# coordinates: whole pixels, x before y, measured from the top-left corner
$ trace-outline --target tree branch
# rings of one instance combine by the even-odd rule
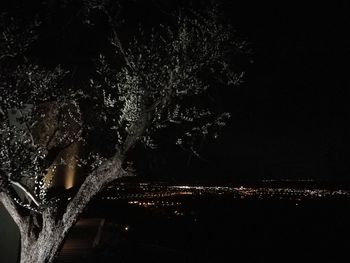
[[[130,61],[125,51],[121,42],[115,29],[115,28],[112,16],[110,14],[106,8],[102,5],[103,6],[99,6],[99,7],[103,12],[106,16],[108,20],[109,26],[110,24],[112,34],[113,42],[112,42],[119,50],[126,64],[130,69],[134,70],[134,68],[130,62]]]
[[[125,141],[122,146],[122,154],[125,155],[133,148],[141,136],[145,133],[146,129],[150,122],[150,117],[151,113],[146,111],[144,111],[141,115],[138,120],[135,121],[132,125],[130,129],[130,132],[126,138]]]
[[[10,182],[11,184],[15,186],[16,186],[21,189],[28,198],[34,202],[37,207],[41,206],[40,205],[39,201],[36,198],[36,197],[31,194],[29,190],[20,183],[19,182],[11,181]]]
[[[9,195],[8,193],[4,192],[0,192],[0,201],[4,206],[16,224],[19,228],[21,230],[24,226],[25,221],[23,219],[17,206],[14,201]]]
[[[5,59],[8,58],[15,58],[15,55],[13,54],[3,54],[5,55],[1,55],[0,58],[0,62]]]
[[[117,155],[112,158],[107,160],[102,164],[87,177],[79,189],[77,193],[67,206],[66,210],[62,218],[61,226],[63,233],[67,232],[74,224],[77,220],[79,216],[87,206],[92,199],[99,193],[110,183],[115,180],[123,177],[130,176],[129,172],[123,170],[122,167],[123,157]]]
[[[124,49],[116,31],[112,25],[113,42],[118,48],[126,64],[130,69],[134,70],[134,68],[131,63]]]

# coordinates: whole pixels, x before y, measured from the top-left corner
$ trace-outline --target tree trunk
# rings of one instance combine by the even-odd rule
[[[87,206],[90,201],[107,185],[116,179],[128,175],[121,167],[121,159],[117,158],[110,159],[112,160],[107,161],[87,177],[74,198],[68,204],[64,213],[58,220],[54,210],[47,210],[42,215],[42,227],[39,234],[36,234],[30,229],[31,225],[27,224],[28,227],[20,227],[21,231],[21,244],[20,263],[52,263],[58,255],[65,239],[68,233],[77,221],[79,216]]]
[[[21,244],[20,263],[49,263],[53,262],[58,255],[63,244],[64,239],[67,234],[57,229],[51,230],[50,232],[48,228],[46,231],[42,231],[37,238],[32,236],[27,233],[21,233]]]

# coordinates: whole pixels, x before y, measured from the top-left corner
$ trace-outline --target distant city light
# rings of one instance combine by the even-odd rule
[[[131,205],[147,208],[174,207],[180,206],[182,203],[171,198],[183,196],[197,196],[208,195],[227,196],[236,199],[271,199],[288,200],[293,201],[296,205],[300,205],[304,200],[326,198],[350,198],[350,191],[348,190],[311,189],[302,188],[276,187],[251,187],[243,186],[233,187],[211,186],[190,186],[188,185],[172,186],[161,184],[122,184],[113,187],[109,187],[102,197],[103,200],[112,200],[110,201],[126,200]]]

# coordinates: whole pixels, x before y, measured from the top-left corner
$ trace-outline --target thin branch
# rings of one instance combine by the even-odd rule
[[[48,140],[45,146],[46,149],[49,149],[50,145],[53,145],[51,144],[56,137],[57,134],[59,130],[59,127],[56,127],[53,132],[48,139]]]
[[[1,61],[2,60],[8,58],[15,58],[16,55],[12,54],[3,54],[5,55],[1,55],[0,58],[0,63]]]
[[[122,153],[125,155],[134,147],[142,135],[145,133],[146,129],[150,122],[150,118],[149,117],[150,113],[146,112],[144,112],[139,118],[137,121],[135,121],[130,129],[131,131],[126,138],[125,141],[122,146]]]
[[[118,48],[123,57],[126,64],[130,69],[134,70],[134,68],[131,63],[124,49],[116,31],[113,27],[114,26],[110,26],[112,27],[113,38],[113,42]],[[112,23],[111,21],[110,23]]]
[[[113,19],[109,12],[108,11],[103,5],[101,5],[94,7],[103,11],[103,12],[106,16],[108,20],[108,22],[111,28],[112,33],[113,43],[119,50],[123,57],[126,64],[130,69],[134,70],[134,68],[130,62],[130,61],[127,55],[119,38],[114,26]]]
[[[172,70],[170,73],[168,84],[166,88],[164,89],[166,92],[165,96],[162,96],[156,101],[147,109],[146,108],[146,112],[150,112],[156,109],[156,107],[160,105],[161,104],[163,104],[163,108],[164,107],[168,104],[171,99],[171,97],[173,94],[173,88],[172,88],[174,80],[174,73]]]
[[[16,182],[11,180],[10,183],[15,186],[16,186],[22,190],[27,197],[29,197],[29,199],[33,201],[38,208],[40,205],[39,201],[35,198],[36,197],[32,195],[28,189],[26,189],[26,187],[21,184],[22,183]]]
[[[36,145],[35,144],[34,139],[29,126],[27,122],[24,122],[25,126],[26,126],[26,130],[27,130],[24,135],[26,135],[28,133],[31,140],[32,146]],[[21,113],[21,117],[25,116],[24,115],[22,110],[20,108],[19,110],[20,115]]]

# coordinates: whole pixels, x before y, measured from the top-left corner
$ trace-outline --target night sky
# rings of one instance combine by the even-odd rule
[[[350,22],[346,6],[337,5],[276,5],[244,1],[227,1],[224,7],[238,34],[250,42],[252,63],[247,63],[245,83],[231,91],[229,95],[224,97],[222,103],[233,114],[229,126],[215,144],[210,142],[201,146],[203,159],[199,160],[187,154],[181,155],[168,146],[155,154],[158,158],[138,156],[140,167],[148,171],[146,177],[154,177],[174,181],[180,180],[189,181],[221,183],[235,182],[241,180],[251,181],[270,178],[281,179],[316,179],[342,183],[350,181],[350,144],[348,123],[350,119],[348,70],[350,47]],[[41,43],[35,52],[46,63],[75,64],[83,68],[92,52],[106,44],[98,34],[104,35],[102,19],[99,31],[91,32],[82,27],[74,17],[77,10],[73,5],[67,12],[53,8],[52,23],[42,31]],[[167,15],[156,10],[155,6],[146,1],[141,8],[128,10],[133,17],[143,17],[143,23],[156,15]],[[66,46],[55,39],[63,31],[70,44]],[[156,1],[166,9],[178,0]],[[62,28],[60,21],[67,21],[71,19],[70,27]],[[26,3],[27,12],[31,12],[31,5]]]
[[[254,51],[253,58],[254,62],[247,70],[246,83],[235,90],[229,100],[233,114],[230,126],[226,131],[217,146],[207,150],[208,158],[216,161],[197,164],[209,177],[222,182],[229,182],[239,180],[255,180],[271,178],[278,179],[310,179],[340,183],[349,182],[350,161],[349,114],[349,61],[350,43],[349,16],[345,6],[313,5],[266,5],[266,3],[239,3],[235,1],[228,4],[227,11],[239,33],[248,39]]]

